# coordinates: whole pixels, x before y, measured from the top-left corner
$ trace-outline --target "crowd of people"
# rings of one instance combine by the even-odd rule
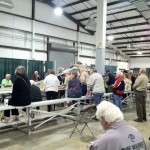
[[[140,68],[138,76],[135,76],[130,72],[126,70],[122,71],[118,71],[113,74],[109,71],[106,71],[105,75],[103,76],[97,72],[96,68],[91,68],[87,71],[85,66],[81,64],[76,64],[76,69],[72,69],[71,71],[65,71],[61,68],[57,77],[53,69],[48,69],[48,73],[44,80],[45,89],[47,100],[50,100],[60,98],[63,96],[71,98],[78,98],[82,96],[93,96],[94,101],[96,106],[101,102],[102,97],[106,91],[106,93],[113,93],[113,101],[116,106],[121,110],[122,108],[122,104],[121,100],[125,98],[126,96],[125,92],[130,92],[128,91],[135,90],[136,108],[138,118],[133,121],[142,122],[147,121],[146,114],[146,95],[147,85],[148,79],[146,75],[146,69]],[[6,78],[2,80],[2,88],[10,87],[13,86],[13,90],[11,100],[10,98],[9,104],[19,106],[23,106],[29,104],[29,100],[31,102],[31,93],[30,89],[31,85],[24,67],[20,65],[15,71],[16,79],[12,85],[12,83],[10,74],[6,74]],[[38,71],[35,71],[32,77],[32,85],[34,85],[33,82],[36,82],[42,79],[39,77]],[[9,118],[9,113],[7,110],[4,114],[4,119],[5,117]],[[65,90],[60,90],[59,95],[58,93],[60,86],[64,86]],[[49,105],[47,111],[52,111],[51,105]],[[4,93],[2,96],[4,100],[6,95]],[[18,116],[18,112],[12,113]],[[26,99],[26,102],[24,103],[22,99]],[[39,89],[37,90],[34,88],[40,94]],[[36,95],[33,91],[32,95]],[[70,105],[68,102],[68,106]],[[16,85],[17,82],[17,87]]]
[[[138,131],[133,127],[128,125],[124,119],[122,111],[121,112],[122,104],[121,99],[126,97],[125,92],[128,92],[134,89],[137,116],[138,118],[133,121],[140,122],[147,121],[146,114],[146,97],[148,78],[146,75],[146,69],[142,67],[139,71],[138,76],[134,76],[132,73],[125,70],[123,71],[118,71],[113,74],[109,71],[106,71],[106,74],[103,76],[97,72],[96,68],[91,68],[87,71],[82,65],[77,68],[70,71],[65,71],[59,72],[59,76],[56,76],[54,70],[48,68],[48,73],[44,80],[45,89],[47,100],[57,99],[58,95],[59,87],[62,86],[66,89],[64,92],[59,94],[60,98],[63,95],[70,98],[79,98],[82,96],[93,96],[94,101],[96,106],[96,116],[99,121],[106,132],[102,135],[98,137],[96,141],[88,145],[88,150],[108,149],[119,149],[124,150],[139,146],[139,150],[146,150],[146,146],[142,137]],[[31,102],[42,101],[41,92],[39,88],[33,84],[41,79],[36,70],[33,75],[32,80],[29,80],[27,74],[26,69],[22,66],[16,67],[15,74],[16,78],[12,84],[11,78],[11,74],[6,74],[5,79],[3,79],[1,84],[2,88],[12,87],[13,85],[11,98],[9,100],[8,104],[14,106],[25,106],[31,104]],[[113,93],[113,100],[114,104],[107,101],[100,102],[105,92],[109,93]],[[1,121],[7,123],[10,121],[10,110],[5,110]],[[12,109],[11,112],[14,116],[13,120],[18,121],[19,119],[19,111],[16,109]],[[49,112],[53,110],[50,104],[47,108]],[[26,108],[22,110],[26,113]],[[132,143],[134,139],[134,144]]]

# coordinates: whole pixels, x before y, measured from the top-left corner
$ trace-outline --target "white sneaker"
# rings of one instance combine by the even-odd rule
[[[25,116],[27,114],[24,112],[20,114],[19,117],[21,117],[21,118]]]
[[[7,123],[11,122],[10,117],[5,117],[4,115],[1,119],[2,124],[3,123]]]

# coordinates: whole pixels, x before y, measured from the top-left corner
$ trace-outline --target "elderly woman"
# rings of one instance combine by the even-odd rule
[[[45,89],[46,93],[47,100],[57,99],[58,97],[58,88],[60,85],[60,83],[56,75],[55,76],[55,72],[51,69],[48,69],[48,74],[50,75],[46,76],[46,78],[44,80]],[[50,112],[52,110],[51,105],[48,105],[48,112]],[[54,108],[55,110],[55,105]]]
[[[71,78],[68,83],[68,97],[71,98],[80,98],[82,95],[82,90],[81,83],[79,79],[77,79],[77,71],[73,70],[69,73],[71,73]]]
[[[12,96],[8,103],[9,105],[16,106],[25,106],[30,104],[31,103],[30,86],[30,82],[28,78],[26,73],[26,69],[22,66],[20,66],[16,68],[15,73],[16,77],[17,77],[15,81],[14,82],[13,87]],[[1,121],[6,123],[10,121],[10,110],[5,110],[4,113],[4,117],[1,118]],[[19,120],[19,114],[18,109],[12,109],[12,116],[13,114],[15,116],[14,120],[17,121]]]
[[[119,71],[116,73],[116,80],[114,84],[112,85],[113,91],[114,104],[121,109],[122,108],[121,97],[124,93],[125,85],[123,78],[123,73]]]

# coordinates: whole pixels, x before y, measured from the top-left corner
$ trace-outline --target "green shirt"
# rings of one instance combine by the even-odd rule
[[[12,84],[12,81],[10,80],[3,79],[1,84],[3,85],[1,87],[3,88],[5,84]]]

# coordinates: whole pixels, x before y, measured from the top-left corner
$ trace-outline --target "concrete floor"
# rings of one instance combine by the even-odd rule
[[[29,136],[17,130],[11,129],[0,130],[0,150],[42,150],[86,150],[87,143],[84,142],[78,134],[74,134],[70,140],[69,136],[73,128],[73,123],[68,121],[67,124],[63,118],[59,118],[42,126],[36,131],[35,131]],[[133,119],[137,118],[136,117],[135,108],[131,108],[133,109],[129,109],[122,111],[124,112],[125,120],[131,125],[137,128],[140,132],[144,138],[147,146],[147,149],[150,150],[150,143],[149,139],[150,135],[150,116],[147,117],[149,121],[141,123],[133,122]],[[100,134],[104,132],[99,122],[98,121],[94,121],[89,124],[89,125],[93,133],[94,133],[95,137]],[[92,138],[87,130],[86,129],[84,133],[86,133],[85,138],[88,139]],[[148,101],[147,108],[147,114],[150,114],[150,104]]]

